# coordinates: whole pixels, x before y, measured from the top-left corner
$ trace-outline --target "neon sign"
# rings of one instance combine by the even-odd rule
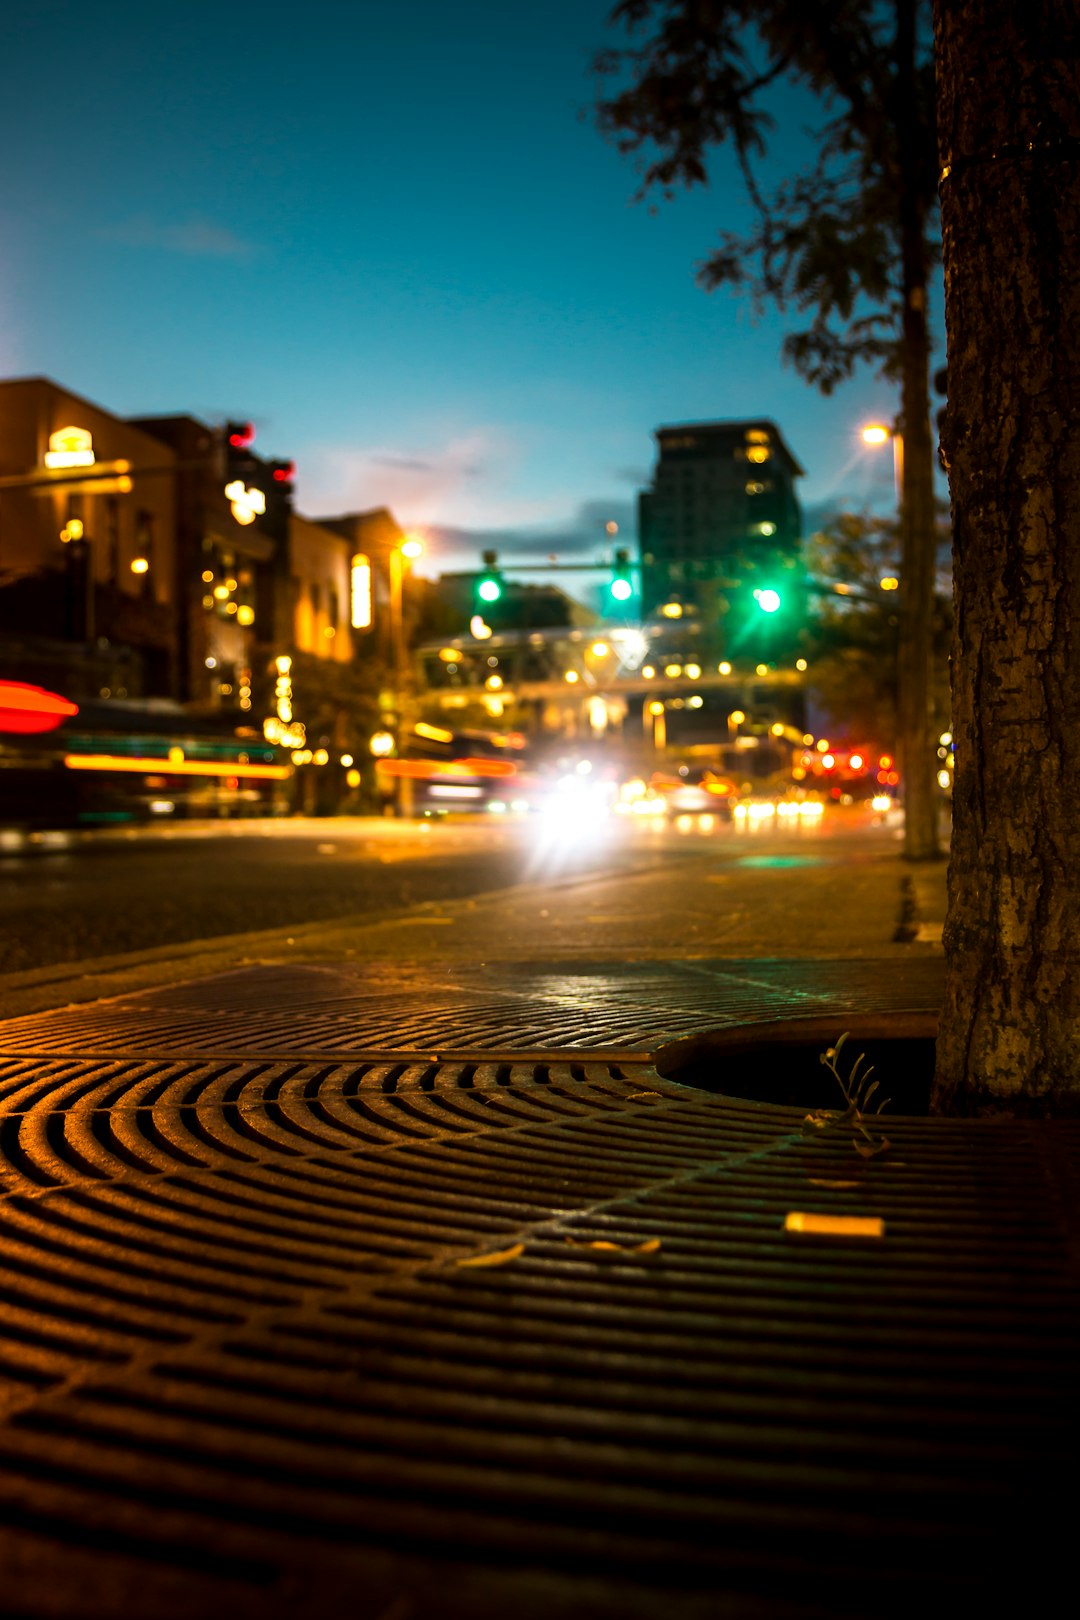
[[[44,464],[50,468],[62,468],[92,466],[95,461],[92,437],[88,431],[72,426],[67,426],[50,434],[48,448],[44,456]]]
[[[372,627],[372,588],[370,559],[365,555],[358,554],[353,556],[351,563],[351,623],[353,628],[362,629]]]

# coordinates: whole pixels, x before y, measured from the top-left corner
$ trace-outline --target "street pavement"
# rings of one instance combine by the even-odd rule
[[[0,1016],[8,1017],[257,963],[339,961],[412,969],[514,960],[641,961],[707,957],[907,961],[940,954],[945,913],[946,862],[908,863],[901,859],[898,824],[873,824],[836,812],[832,827],[790,833],[775,827],[719,837],[668,829],[635,837],[613,870],[605,870],[602,848],[591,868],[587,851],[535,838],[519,884],[489,892],[228,935],[0,974]],[[327,871],[349,838],[377,839],[390,857],[417,860],[431,845],[417,830],[376,823],[317,824]],[[305,828],[270,826],[268,836],[297,839]],[[477,829],[462,828],[459,848],[475,852]],[[192,830],[197,838],[221,833],[212,824]],[[226,828],[226,839],[244,836],[243,828]]]

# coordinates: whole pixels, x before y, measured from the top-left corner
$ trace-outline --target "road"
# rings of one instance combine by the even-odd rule
[[[129,830],[126,834],[55,835],[24,850],[0,854],[0,974],[256,930],[396,911],[424,900],[454,900],[513,885],[539,875],[532,842],[517,825],[409,823],[360,819],[246,822]],[[608,867],[631,854],[619,840],[603,843],[562,843],[544,871],[556,875]]]
[[[366,819],[208,824],[59,837],[21,853],[0,853],[0,974],[241,933],[339,919],[384,916],[423,901],[451,901],[531,883],[669,865],[674,876],[691,858],[709,850],[739,884],[759,887],[770,872],[790,878],[800,861],[845,861],[881,829],[851,816],[810,828],[758,828],[755,835],[714,820],[689,817],[670,827],[630,826],[616,817],[593,829],[579,824],[552,831],[532,823],[405,823]]]

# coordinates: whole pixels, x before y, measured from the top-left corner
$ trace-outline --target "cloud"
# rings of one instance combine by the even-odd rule
[[[615,546],[635,546],[636,502],[629,492],[575,502],[561,488],[522,491],[519,473],[524,451],[513,434],[502,426],[480,426],[447,438],[441,445],[413,450],[381,446],[364,450],[314,445],[298,451],[301,509],[314,518],[387,506],[404,528],[420,530],[428,551],[418,570],[426,575],[475,569],[484,550],[495,550],[504,561],[546,567],[553,558],[563,564],[609,561]],[[617,536],[608,533],[608,523],[618,524]]]
[[[99,235],[127,246],[145,248],[193,257],[230,258],[248,258],[256,251],[254,245],[243,240],[228,228],[199,217],[193,217],[184,222],[170,223],[157,222],[145,215],[139,215],[100,230]]]
[[[369,459],[372,465],[399,469],[418,471],[426,473],[433,470],[434,465],[431,461],[418,458],[390,455],[371,455]]]
[[[379,446],[363,450],[315,445],[296,456],[303,471],[303,502],[307,510],[324,514],[386,506],[407,527],[442,525],[470,528],[543,521],[553,516],[554,499],[523,497],[512,491],[522,453],[514,437],[503,428],[480,426],[450,437],[438,446],[414,450]]]

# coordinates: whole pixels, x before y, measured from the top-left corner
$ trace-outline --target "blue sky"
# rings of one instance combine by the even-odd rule
[[[608,518],[632,538],[634,496],[652,467],[652,430],[673,421],[771,416],[806,469],[801,498],[813,517],[828,503],[888,508],[893,493],[890,455],[861,447],[859,425],[896,414],[895,392],[866,374],[824,401],[781,362],[782,317],[754,320],[740,299],[699,289],[693,272],[720,230],[747,223],[739,182],[723,163],[710,188],[653,209],[634,203],[635,169],[594,128],[592,54],[613,41],[608,0],[558,0],[508,6],[504,0],[419,0],[397,7],[326,0],[319,8],[224,6],[193,0],[171,8],[42,0],[6,38],[0,125],[8,158],[0,194],[0,376],[45,374],[123,415],[176,412],[254,420],[262,453],[296,459],[298,508],[312,516],[382,505],[433,538],[427,572],[469,565],[479,545],[498,543],[504,556],[602,555]],[[783,151],[797,154],[797,126]]]

